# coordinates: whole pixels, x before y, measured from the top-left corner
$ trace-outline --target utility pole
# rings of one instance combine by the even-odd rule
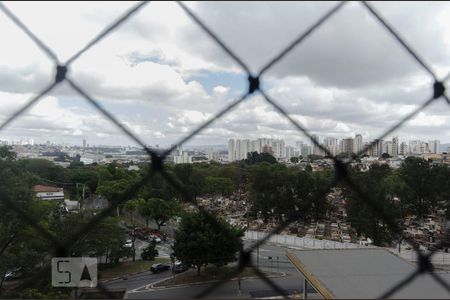
[[[85,202],[85,184],[83,184],[82,198],[82,202],[80,206],[80,210],[83,209]]]

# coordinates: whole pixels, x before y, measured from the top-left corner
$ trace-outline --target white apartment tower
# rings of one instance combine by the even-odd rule
[[[241,140],[239,139],[235,140],[231,138],[228,142],[228,160],[229,162],[246,159],[249,152],[255,152],[259,153],[263,152],[263,149],[272,149],[273,155],[278,160],[286,158],[286,153],[285,144],[284,140],[274,139],[261,138],[253,141],[246,139]]]
[[[420,140],[413,140],[409,141],[409,153],[414,154],[418,154],[429,153],[429,147],[428,143],[425,142]]]
[[[363,148],[363,139],[361,134],[356,134],[353,143],[353,153],[359,153]]]
[[[409,152],[408,148],[408,144],[406,142],[402,142],[400,145],[399,155],[406,156]]]
[[[354,139],[350,137],[351,138],[348,138],[342,139],[341,144],[341,152],[350,154],[353,153],[354,145]]]
[[[236,160],[235,150],[236,146],[235,144],[235,140],[231,139],[228,142],[228,162],[231,162]]]
[[[338,145],[337,140],[336,138],[326,137],[324,140],[324,146],[333,156],[337,155],[338,149]]]
[[[312,154],[317,155],[323,156],[325,154],[320,147],[318,147],[313,141],[312,143]],[[318,136],[316,135],[311,135],[312,139],[316,141],[319,144],[321,144]]]
[[[390,156],[394,157],[398,157],[399,151],[399,143],[398,136],[396,136],[392,138],[392,155]]]
[[[433,140],[428,142],[430,154],[431,153],[439,154],[440,152],[440,141],[438,140]]]

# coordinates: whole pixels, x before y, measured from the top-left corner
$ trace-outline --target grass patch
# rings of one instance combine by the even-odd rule
[[[138,260],[134,262],[122,262],[118,264],[114,265],[108,265],[100,264],[98,265],[99,275],[99,280],[105,280],[127,275],[128,274],[150,270],[151,265],[157,263],[166,263],[170,262],[170,258],[155,258],[155,260],[151,261]]]
[[[214,280],[221,280],[227,278],[228,276],[232,276],[232,278],[237,278],[237,267],[224,267],[218,268],[214,266],[204,268],[198,276],[197,271],[192,269],[180,274],[175,277],[161,282],[154,285],[156,287],[166,287],[178,285],[183,284],[189,284],[206,282]],[[252,268],[246,267],[240,274],[240,278],[258,277]],[[268,272],[260,271],[267,276],[272,275],[280,275],[281,273],[272,272]]]

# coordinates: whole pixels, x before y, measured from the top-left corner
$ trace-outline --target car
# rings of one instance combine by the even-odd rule
[[[16,269],[6,271],[5,276],[4,274],[4,279],[5,281],[14,280],[20,278],[22,275],[21,269],[19,268],[14,268]]]
[[[126,240],[125,244],[122,246],[126,248],[130,248],[134,245],[133,244],[132,240]]]
[[[189,269],[188,265],[184,264],[181,262],[175,262],[175,263],[172,268],[172,271],[175,273],[181,273],[187,271]]]
[[[170,270],[171,266],[167,264],[163,264],[159,263],[160,264],[153,264],[150,269],[152,273],[157,273],[165,271]]]
[[[162,241],[160,237],[156,236],[154,236],[153,239],[156,243],[161,243],[161,241]]]

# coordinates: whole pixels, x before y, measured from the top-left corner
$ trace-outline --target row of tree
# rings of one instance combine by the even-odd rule
[[[61,210],[60,203],[36,200],[32,187],[38,179],[38,175],[27,170],[22,166],[23,162],[14,160],[4,156],[0,161],[0,290],[7,272],[17,270],[25,277],[29,277],[49,268],[51,261],[51,257],[61,254],[60,246],[75,240],[75,242],[71,247],[66,249],[66,256],[90,256],[103,258],[103,263],[115,263],[122,257],[131,256],[130,250],[122,246],[126,239],[126,233],[119,225],[119,219],[111,216],[105,218],[95,226],[95,230],[84,232],[79,236],[74,235],[95,216],[90,212],[83,211],[77,214],[66,214]],[[49,285],[48,277],[39,279],[34,283],[37,287],[41,284]],[[60,243],[55,245],[54,240]]]

